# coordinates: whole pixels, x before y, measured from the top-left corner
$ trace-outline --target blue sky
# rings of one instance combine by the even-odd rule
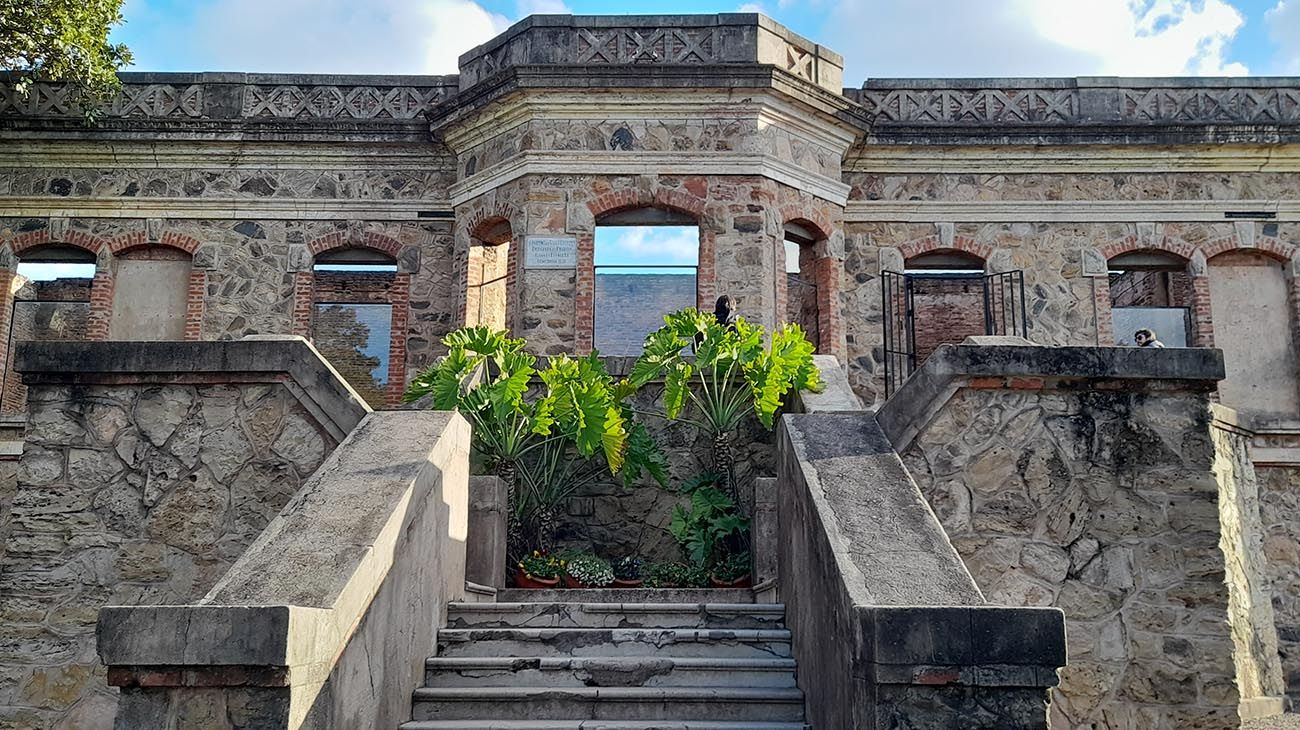
[[[579,0],[154,0],[127,0],[124,11],[127,22],[114,36],[132,47],[137,57],[136,70],[169,71],[203,70],[341,73],[453,73],[456,56],[531,12],[618,13],[666,13],[761,12],[846,56],[846,85],[859,85],[866,77],[929,76],[1226,75],[1300,75],[1300,0],[741,0],[697,2],[665,0],[612,3]]]

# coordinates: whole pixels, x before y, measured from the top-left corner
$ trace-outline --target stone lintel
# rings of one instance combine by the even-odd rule
[[[974,388],[1048,390],[1055,389],[1147,390],[1158,389],[1213,390],[1224,376],[1223,352],[1212,348],[1060,347],[999,345],[941,345],[877,412],[877,419],[897,450],[902,451],[960,387]]]
[[[1036,668],[1050,667],[1054,678],[1054,670],[1066,664],[1064,613],[1058,608],[1020,608],[981,606],[927,606],[913,607],[873,606],[858,608],[864,641],[862,659],[882,672],[877,678],[888,683],[941,684],[980,684],[976,667],[986,667],[985,684],[996,678],[999,686],[1014,686],[1016,681],[1025,681],[1024,686],[1040,686]],[[923,667],[961,668],[959,673],[944,680],[919,672],[905,679],[906,674]],[[994,672],[993,667],[1016,667],[1020,669]]]
[[[237,341],[209,342],[134,342],[116,341],[94,342],[42,341],[20,342],[16,349],[14,369],[23,374],[24,383],[49,385],[142,382],[283,382],[338,440],[350,432],[371,409],[306,339],[292,336],[256,336]]]

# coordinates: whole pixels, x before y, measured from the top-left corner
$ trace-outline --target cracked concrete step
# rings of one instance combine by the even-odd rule
[[[796,689],[711,687],[584,687],[580,688],[481,687],[477,688],[420,688],[414,693],[413,720],[474,720],[490,717],[506,720],[698,720],[803,722],[803,694]]]
[[[608,657],[456,658],[434,657],[426,662],[426,687],[498,687],[502,686],[569,687],[611,687],[630,686],[653,687],[682,686],[791,688],[795,687],[795,662],[791,659],[758,659],[666,657]]]
[[[400,730],[806,730],[810,728],[800,722],[731,722],[652,720],[453,720],[447,723],[431,719],[405,723]]]
[[[448,627],[455,628],[587,627],[592,628],[781,628],[784,620],[784,606],[780,604],[728,603],[560,603],[524,602],[520,603],[455,603],[449,608]]]
[[[621,629],[543,628],[495,629],[448,629],[438,631],[438,657],[539,657],[572,656],[579,657],[620,656],[729,657],[791,658],[790,634],[788,630],[728,629]]]

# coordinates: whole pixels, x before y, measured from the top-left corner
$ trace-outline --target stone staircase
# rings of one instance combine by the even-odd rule
[[[438,655],[427,662],[425,686],[414,692],[413,719],[403,730],[806,730],[802,692],[796,687],[789,632],[785,629],[783,605],[747,603],[629,603],[521,602],[453,604],[446,628],[438,633]]]

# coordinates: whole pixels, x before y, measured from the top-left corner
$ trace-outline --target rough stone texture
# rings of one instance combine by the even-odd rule
[[[1300,527],[1294,518],[1300,508],[1300,469],[1285,464],[1256,467],[1259,483],[1260,509],[1263,526],[1263,552],[1268,570],[1268,577],[1272,590],[1271,604],[1275,615],[1282,665],[1287,693],[1294,698],[1300,694]]]
[[[507,496],[504,482],[494,476],[472,476],[469,481],[468,540],[466,546],[466,580],[482,586],[501,589],[506,587]]]
[[[100,613],[98,649],[114,683],[127,688],[118,729],[190,727],[172,717],[206,717],[204,726],[231,730],[253,727],[337,728],[342,727],[395,727],[410,717],[411,693],[420,680],[435,628],[445,622],[447,603],[464,595],[468,504],[469,425],[456,414],[421,411],[373,413],[354,430],[207,595],[184,606],[111,606]]]
[[[1002,604],[1062,607],[1067,619],[1070,659],[1052,699],[1053,724],[1065,726],[1184,728],[1194,719],[1198,727],[1236,727],[1238,703],[1224,566],[1207,393],[1200,391],[1012,390],[960,389],[904,453],[905,460],[988,599]]]
[[[985,609],[982,595],[871,413],[785,415],[779,431],[778,457],[782,487],[778,503],[780,597],[785,603],[811,724],[819,728],[880,730],[905,726],[924,728],[954,727],[959,718],[975,720],[970,727],[1046,728],[1046,687],[1056,684],[1056,669],[1065,663],[1065,636],[1062,615],[1054,609]]]
[[[1279,656],[1278,637],[1270,589],[1268,560],[1265,553],[1258,478],[1249,453],[1250,433],[1236,425],[1237,414],[1220,406],[1213,406],[1214,426],[1211,433],[1216,453],[1214,469],[1218,483],[1222,551],[1225,563],[1225,579],[1229,588],[1229,620],[1235,649],[1236,679],[1244,703],[1274,700],[1279,708],[1285,687]]]
[[[100,605],[184,603],[205,593],[266,526],[337,443],[287,389],[276,384],[213,385],[32,386],[29,395],[29,424],[5,553],[0,566],[0,631],[2,635],[0,712],[13,719],[32,712],[42,728],[79,718],[80,727],[109,727],[114,697],[104,694],[104,672],[94,657],[94,622]]]

